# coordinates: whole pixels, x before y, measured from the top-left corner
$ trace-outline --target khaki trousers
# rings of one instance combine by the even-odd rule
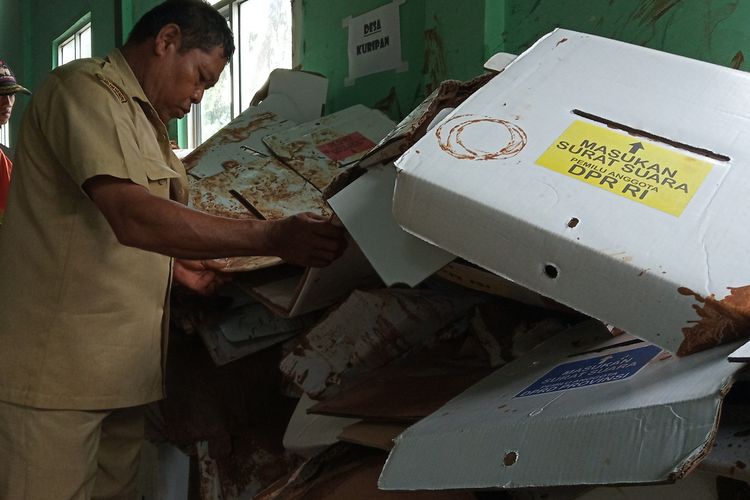
[[[51,410],[32,408],[0,402],[0,500],[44,500],[135,499],[137,470],[140,451],[144,438],[144,407],[99,411]]]

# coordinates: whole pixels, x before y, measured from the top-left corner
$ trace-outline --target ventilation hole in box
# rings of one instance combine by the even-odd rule
[[[557,267],[551,264],[547,264],[544,268],[544,274],[551,279],[555,279],[558,277],[559,273]]]
[[[517,462],[518,458],[518,453],[514,451],[511,451],[506,453],[503,460],[503,464],[508,467],[513,465]]]
[[[580,222],[579,219],[574,217],[570,219],[567,225],[567,227],[571,228],[575,228],[579,223]]]

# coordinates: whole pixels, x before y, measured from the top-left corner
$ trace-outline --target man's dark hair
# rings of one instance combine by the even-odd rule
[[[137,44],[157,35],[163,26],[173,23],[179,26],[181,31],[181,51],[198,48],[208,52],[218,46],[223,46],[225,59],[230,59],[235,49],[233,36],[225,18],[215,9],[203,0],[167,0],[146,13],[141,18],[134,26],[127,40],[127,44]]]

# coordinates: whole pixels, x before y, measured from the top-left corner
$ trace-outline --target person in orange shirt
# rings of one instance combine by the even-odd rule
[[[15,94],[19,92],[30,94],[28,90],[17,83],[13,73],[4,61],[0,61],[0,126],[5,126],[10,119],[13,106],[15,102]],[[12,168],[12,163],[1,147],[0,149],[0,223],[2,223],[3,216],[6,206]]]

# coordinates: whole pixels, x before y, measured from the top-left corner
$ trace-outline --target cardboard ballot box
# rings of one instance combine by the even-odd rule
[[[723,399],[742,365],[725,360],[734,344],[679,358],[654,345],[628,335],[613,336],[597,321],[587,321],[559,334],[479,382],[398,436],[379,482],[381,489],[423,490],[544,487],[578,485],[659,483],[681,478],[698,466],[709,453],[716,438]]]
[[[545,36],[440,122],[395,163],[399,170],[394,197],[394,215],[402,227],[437,246],[555,300],[621,328],[682,356],[750,334],[750,235],[742,222],[750,215],[749,168],[750,108],[743,100],[750,92],[750,74],[590,35],[559,29]]]

